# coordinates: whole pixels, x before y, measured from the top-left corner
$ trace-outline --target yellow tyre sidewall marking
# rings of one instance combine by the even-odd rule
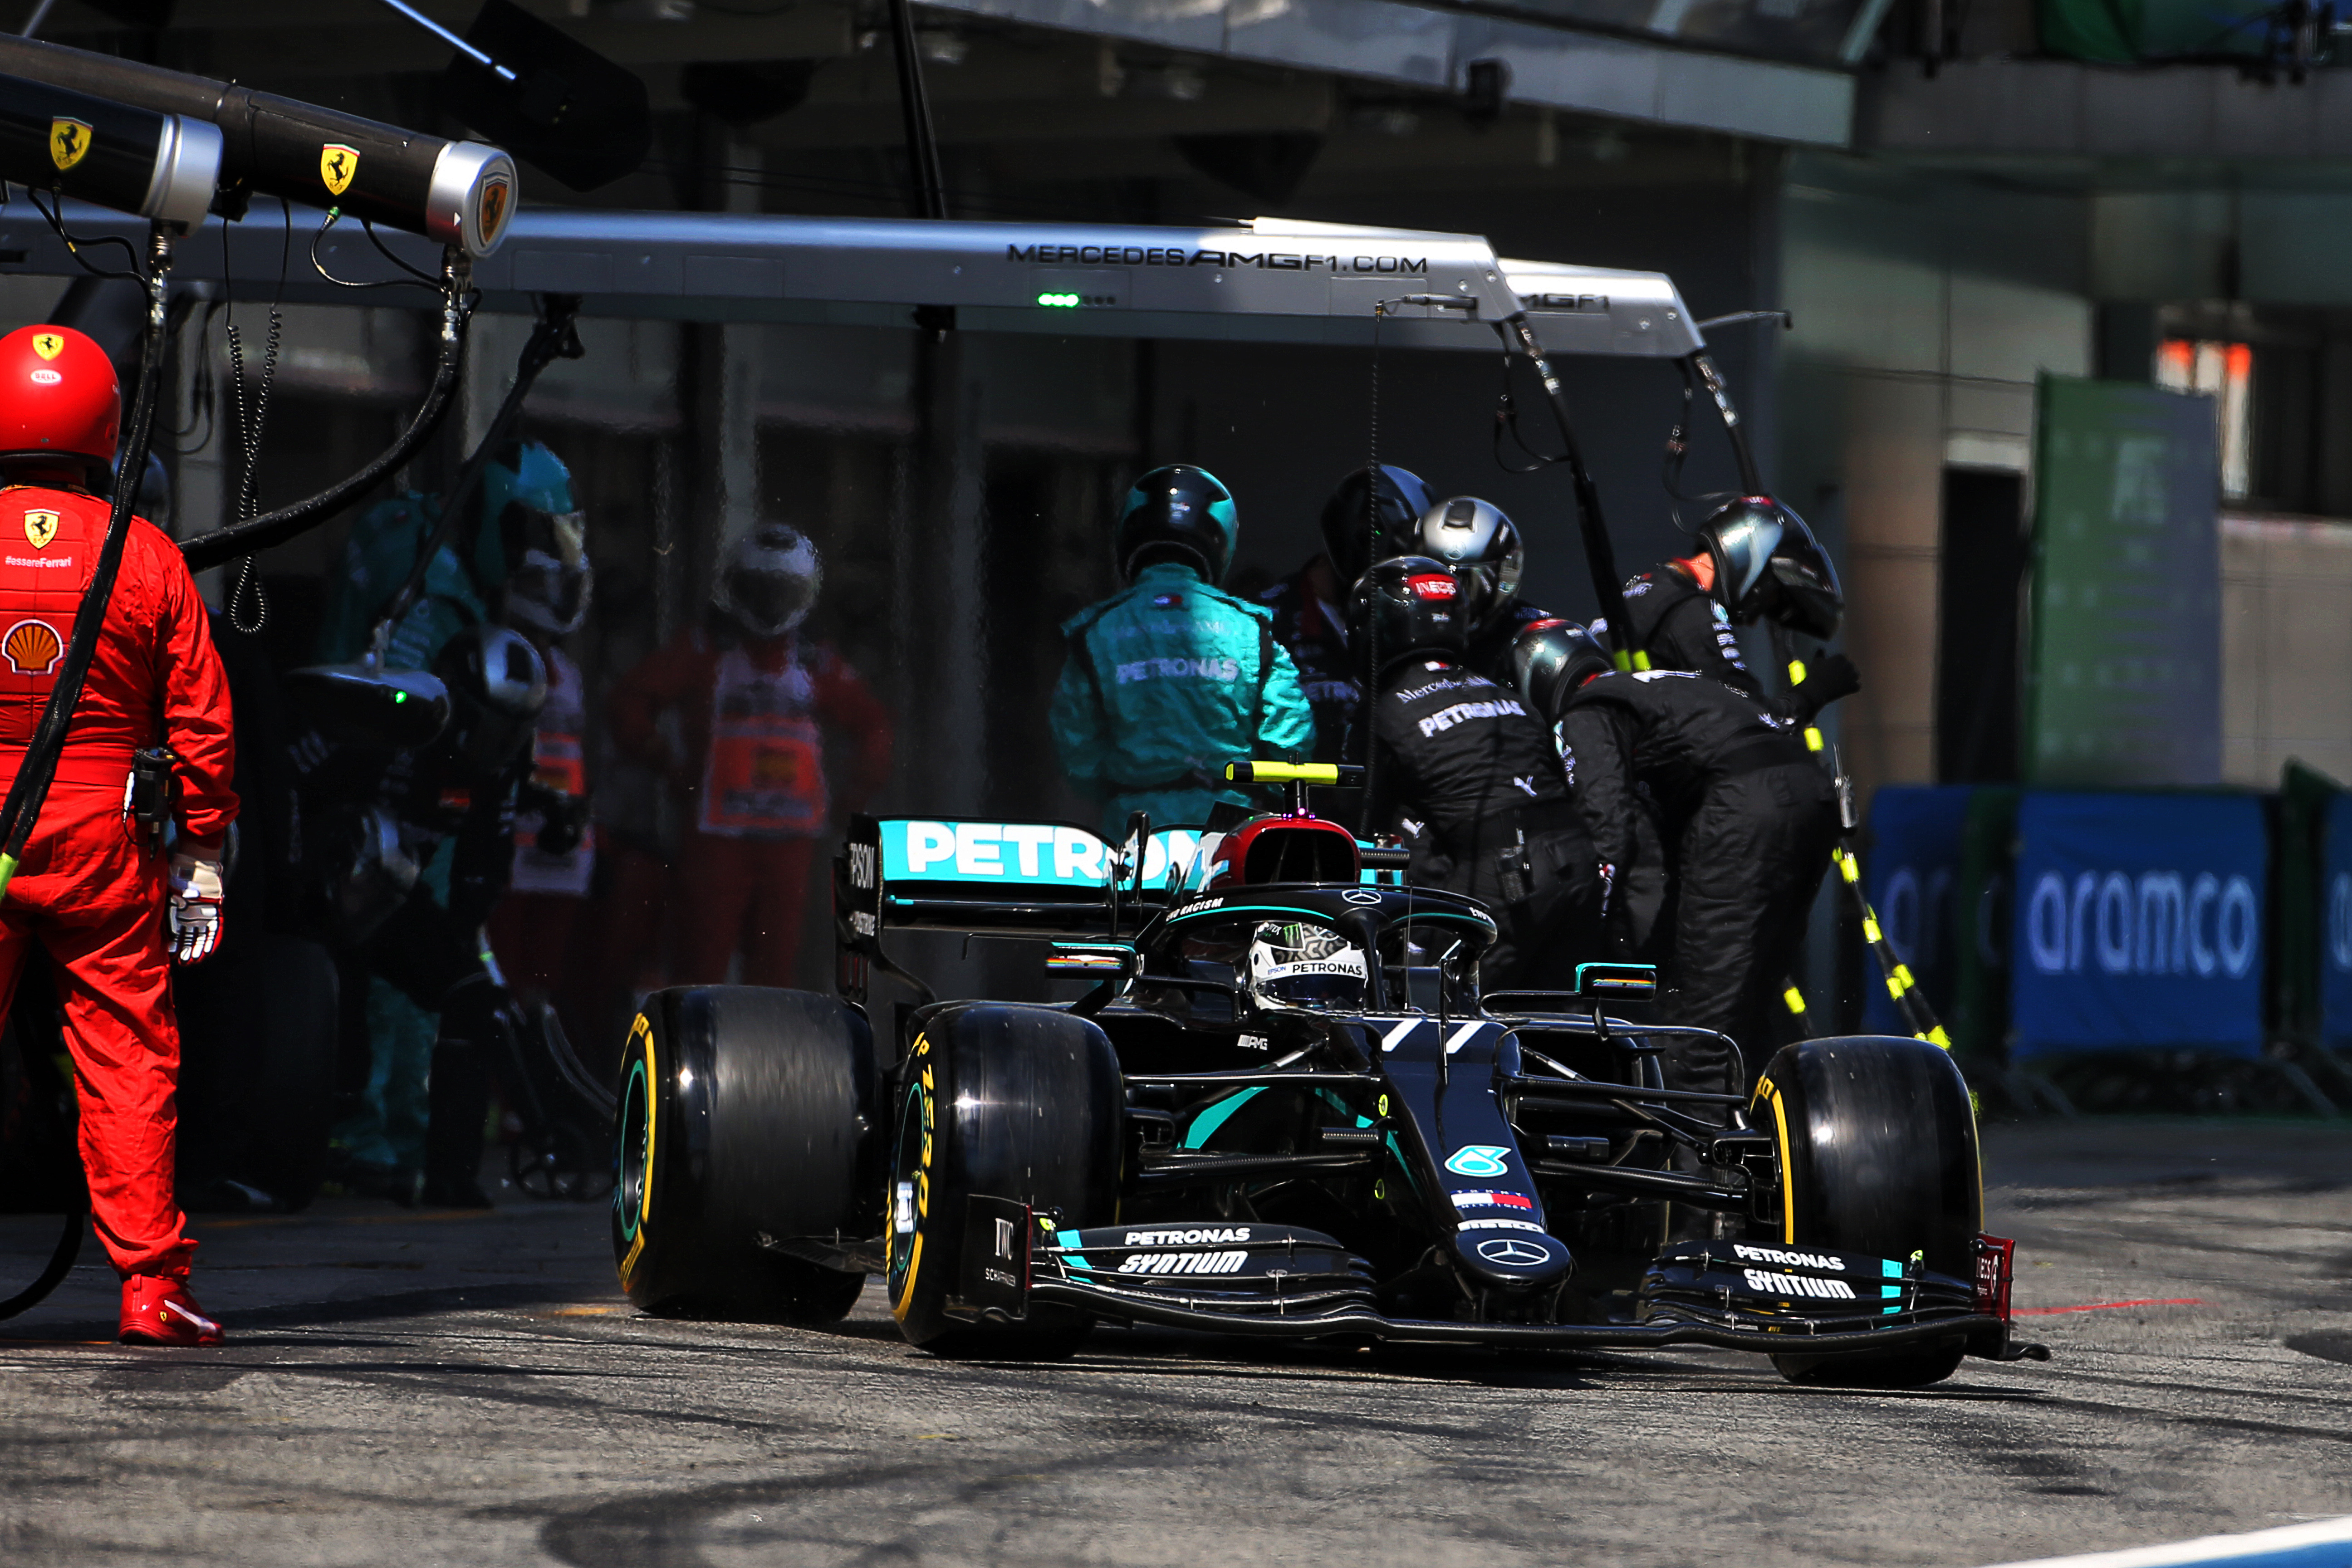
[[[1777,1087],[1769,1078],[1759,1081],[1755,1097],[1769,1100],[1776,1128],[1780,1165],[1780,1185],[1782,1197],[1784,1245],[1793,1245],[1797,1240],[1794,1230],[1793,1167],[1791,1146],[1784,1104]]]
[[[659,1092],[656,1055],[649,1022],[641,1012],[632,1025],[632,1045],[642,1045],[646,1082],[644,1173],[635,1237],[621,1263],[620,1279],[625,1290],[645,1247],[654,1192]]]
[[[924,1061],[919,1072],[919,1093],[920,1097],[920,1157],[915,1178],[916,1196],[916,1225],[905,1275],[898,1282],[892,1301],[893,1319],[903,1323],[911,1308],[923,1250],[935,1139],[934,1081],[932,1064]],[[930,1054],[929,1039],[919,1038],[914,1054],[919,1058]],[[896,1191],[888,1194],[886,1213],[896,1215]],[[894,1249],[898,1243],[895,1233],[891,1239]]]

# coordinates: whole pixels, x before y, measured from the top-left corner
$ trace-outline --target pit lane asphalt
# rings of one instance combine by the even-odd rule
[[[292,1218],[201,1223],[200,1289],[234,1333],[217,1352],[135,1351],[110,1345],[111,1275],[86,1261],[57,1298],[0,1332],[0,1563],[616,1565],[1324,1563],[1424,1568],[1526,1563],[1976,1564],[2352,1515],[2352,1126],[2117,1121],[1987,1129],[1991,1225],[2020,1238],[2019,1305],[2032,1310],[2159,1299],[2198,1303],[2026,1316],[2020,1330],[2053,1346],[2051,1364],[1970,1363],[1937,1389],[1897,1395],[1792,1389],[1756,1357],[1699,1350],[1650,1355],[1286,1351],[1157,1331],[1101,1331],[1076,1362],[1052,1367],[943,1364],[902,1345],[873,1290],[836,1332],[667,1321],[635,1316],[614,1289],[601,1210],[519,1204],[467,1217],[332,1201]],[[0,1220],[8,1289],[44,1235]]]

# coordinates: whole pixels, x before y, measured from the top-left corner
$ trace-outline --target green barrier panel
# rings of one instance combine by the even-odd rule
[[[2216,785],[2221,777],[2221,653],[2217,439],[2212,401],[2139,385],[2044,375],[2039,393],[2031,649],[2026,671],[2021,764],[2028,784],[2097,789]]]

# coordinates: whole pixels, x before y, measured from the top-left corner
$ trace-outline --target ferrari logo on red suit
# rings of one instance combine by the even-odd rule
[[[24,531],[28,542],[37,550],[44,548],[54,538],[59,524],[59,514],[54,510],[32,510],[24,513]]]
[[[0,653],[5,653],[14,672],[22,675],[46,675],[52,671],[61,657],[64,648],[58,632],[45,621],[31,617],[15,624],[0,640]]]

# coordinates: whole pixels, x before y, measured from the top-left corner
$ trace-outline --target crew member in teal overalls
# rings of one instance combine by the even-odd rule
[[[1233,497],[1214,477],[1195,467],[1174,465],[1148,472],[1128,493],[1115,533],[1115,558],[1129,588],[1082,611],[1062,626],[1068,654],[1052,705],[1051,721],[1065,768],[1080,790],[1101,801],[1104,835],[1123,837],[1130,813],[1145,810],[1155,826],[1203,824],[1217,801],[1247,805],[1246,795],[1222,783],[1225,763],[1244,759],[1304,761],[1315,744],[1314,721],[1291,656],[1273,636],[1271,611],[1218,589],[1237,542],[1237,521]]]

